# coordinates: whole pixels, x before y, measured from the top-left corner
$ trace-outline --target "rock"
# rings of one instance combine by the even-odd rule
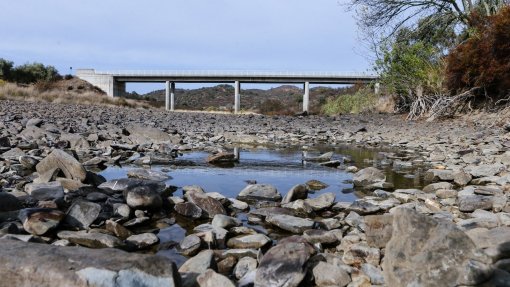
[[[199,286],[202,287],[219,287],[217,286],[226,287],[233,287],[237,286],[235,285],[226,277],[222,275],[217,273],[213,270],[212,269],[208,269],[207,271],[199,275],[196,280],[197,280]]]
[[[282,204],[288,203],[294,201],[298,199],[306,199],[308,195],[308,191],[307,186],[302,184],[299,184],[292,187],[285,196],[282,201]]]
[[[197,192],[190,192],[185,193],[186,198],[191,202],[197,205],[202,211],[202,216],[210,218],[214,218],[215,215],[220,214],[226,214],[226,211],[221,203],[217,200],[211,197],[210,197],[203,193]]]
[[[386,177],[382,171],[376,168],[372,167],[368,167],[359,171],[353,175],[353,182],[355,186],[358,186],[363,187],[386,181]]]
[[[424,179],[429,182],[444,181],[453,181],[454,179],[454,174],[452,170],[436,169],[429,169],[425,174]]]
[[[282,197],[274,186],[267,184],[252,184],[245,187],[238,195],[237,199],[244,201],[256,201],[261,200],[274,201],[278,201],[282,199]]]
[[[346,286],[351,282],[351,278],[349,274],[342,268],[336,265],[325,262],[319,262],[313,269],[313,273],[315,280],[316,286],[321,287],[337,286],[341,287]]]
[[[393,224],[393,216],[388,214],[382,215],[372,215],[364,217],[365,227],[366,225],[365,231],[367,243],[370,247],[384,248],[389,240],[390,240],[392,235],[393,229],[392,222]]]
[[[35,235],[42,235],[47,233],[47,232],[56,228],[64,217],[66,215],[62,212],[57,210],[40,208],[28,208],[20,211],[19,216],[20,219],[26,232]]]
[[[239,259],[234,269],[234,276],[238,279],[240,279],[250,272],[256,270],[258,263],[256,259],[249,257],[241,257],[243,258]]]
[[[197,251],[200,251],[201,244],[201,240],[197,235],[193,234],[187,236],[181,241],[179,245],[179,249],[182,254],[186,256],[193,256],[199,252]]]
[[[162,199],[160,195],[157,190],[155,190],[147,185],[142,186],[138,186],[131,188],[127,189],[124,193],[125,198],[127,203],[129,207],[136,209],[149,210],[159,210],[162,206]]]
[[[479,195],[465,195],[463,196],[459,196],[458,204],[459,208],[460,211],[465,212],[472,212],[478,209],[488,210],[492,209],[493,203],[491,197]]]
[[[346,249],[342,259],[345,264],[352,265],[360,265],[364,263],[369,263],[375,265],[379,265],[381,256],[379,248],[374,248],[370,247],[365,243],[357,243],[351,245]]]
[[[307,267],[306,264],[311,255],[314,253],[313,247],[302,238],[298,236],[291,236],[280,241],[278,244],[267,251],[260,261],[259,267],[256,272],[254,283],[254,287],[263,287],[267,286],[282,287],[295,287],[299,285],[305,276]]]
[[[290,209],[294,211],[294,214],[302,216],[307,217],[314,212],[313,208],[304,200],[299,199],[286,204],[283,204],[282,207]]]
[[[0,191],[0,212],[4,212],[15,211],[21,209],[22,207],[21,201],[16,197],[13,195],[9,193]]]
[[[178,213],[184,216],[194,218],[200,218],[202,215],[202,209],[193,203],[189,202],[184,202],[186,203],[179,203],[174,206],[174,210]]]
[[[347,211],[352,211],[357,213],[361,215],[366,215],[376,213],[382,210],[381,209],[380,207],[366,200],[362,199],[356,199],[347,209]]]
[[[37,164],[36,169],[39,174],[44,174],[59,169],[63,172],[66,178],[83,182],[86,178],[87,174],[85,169],[74,157],[63,151],[58,149],[55,149],[46,157]]]
[[[130,217],[131,211],[130,207],[126,204],[114,204],[114,214],[120,216],[124,219],[128,219]]]
[[[228,198],[229,201],[231,205],[230,206],[231,208],[243,211],[249,210],[249,205],[246,203],[242,201],[232,198]]]
[[[465,170],[470,173],[473,177],[477,178],[482,177],[486,177],[493,176],[497,174],[506,169],[504,165],[499,163],[495,163],[497,164],[483,164],[475,166],[467,166]]]
[[[4,152],[5,153],[0,154],[0,158],[2,158],[8,160],[18,160],[20,157],[25,156],[26,156],[25,152],[19,148],[15,147],[17,148],[13,148],[8,151]]]
[[[195,286],[197,282],[196,280],[199,275],[206,272],[210,268],[215,268],[214,253],[212,250],[204,250],[195,256],[189,259],[179,268],[179,272],[182,278],[182,287],[191,286]]]
[[[106,220],[106,230],[112,233],[116,236],[122,239],[125,239],[133,235],[131,231],[130,231],[120,224],[112,220]]]
[[[237,160],[235,155],[236,154],[232,153],[221,152],[214,155],[210,155],[207,159],[207,162],[212,164],[227,163],[236,162]]]
[[[156,144],[162,143],[169,142],[171,139],[169,134],[162,131],[160,129],[148,126],[136,125],[130,125],[125,129],[129,134],[129,138],[133,143],[138,144],[143,144],[147,143],[151,144],[155,143]]]
[[[128,171],[127,176],[131,178],[135,178],[154,181],[165,181],[172,178],[171,177],[171,176],[163,172],[147,169],[139,168],[141,169],[133,169]]]
[[[121,248],[125,246],[123,242],[119,239],[111,235],[96,232],[90,233],[83,231],[61,231],[56,234],[61,239],[66,239],[72,243],[80,245],[91,248]]]
[[[469,237],[452,223],[444,220],[439,221],[406,208],[399,208],[393,212],[393,236],[386,246],[385,257],[382,265],[386,286],[408,286],[412,285],[429,286],[437,286],[438,281],[446,286],[469,285],[474,285],[484,282],[490,275],[490,268],[486,264],[487,258],[478,253],[474,244]],[[402,240],[405,236],[406,240]]]
[[[160,256],[130,253],[114,249],[95,250],[81,247],[63,247],[9,240],[1,240],[2,249],[0,256],[3,264],[0,270],[0,276],[2,280],[2,285],[11,286],[65,287],[70,286],[80,287],[97,286],[109,287],[124,286],[133,286],[134,282],[143,282],[143,286],[150,287],[167,286],[172,287],[179,286],[180,279],[175,265],[170,259]]]
[[[383,285],[385,284],[384,277],[381,270],[377,267],[371,264],[366,263],[362,265],[361,270],[370,278],[370,282],[374,285]]]
[[[213,219],[211,224],[214,227],[224,228],[227,229],[231,227],[240,226],[242,225],[242,223],[239,219],[231,217],[226,215],[220,214],[216,214]]]
[[[36,159],[30,156],[20,156],[18,160],[23,167],[28,170],[32,171],[39,161]]]
[[[76,150],[89,150],[90,146],[87,140],[82,136],[78,134],[74,134],[68,133],[66,134],[62,134],[60,137],[60,141],[65,141],[69,142],[70,146],[71,149]]]
[[[25,192],[35,199],[39,201],[58,200],[64,198],[64,189],[61,183],[57,181],[52,182],[44,183],[32,183],[25,185]]]
[[[43,122],[43,120],[38,118],[32,118],[28,120],[25,125],[27,127],[31,126],[40,127]]]
[[[342,232],[339,230],[328,231],[324,230],[317,230],[311,229],[303,232],[303,238],[309,242],[311,244],[318,244],[316,243],[325,244],[332,244],[336,243],[340,240],[342,236]]]
[[[310,180],[305,183],[307,189],[314,190],[321,190],[327,188],[328,186],[327,184],[322,182],[318,180]]]
[[[311,199],[306,199],[305,202],[315,211],[319,211],[330,207],[334,204],[335,198],[335,194],[330,192],[322,194],[321,195],[315,198]]]
[[[105,182],[99,185],[98,188],[103,189],[107,189],[115,191],[125,191],[129,189],[132,189],[136,187],[145,186],[159,193],[163,192],[166,187],[165,183],[161,182],[132,178],[123,178],[121,179],[117,179]]]
[[[271,242],[270,238],[262,234],[255,234],[251,235],[246,235],[242,236],[234,237],[228,240],[227,245],[229,248],[242,249],[257,249],[261,248],[265,246]]]
[[[303,160],[307,161],[318,162],[325,162],[330,161],[334,154],[333,152],[328,152],[315,157],[313,156],[308,156],[306,152],[303,152]]]
[[[228,256],[228,257],[218,262],[218,273],[228,276],[232,275],[232,271],[235,266],[237,262],[237,259],[233,256]]]
[[[430,184],[423,188],[423,192],[429,193],[433,193],[437,191],[437,190],[444,189],[449,190],[453,189],[453,185],[451,183],[447,182],[440,182],[436,183]]]
[[[143,249],[151,246],[159,242],[158,238],[155,234],[151,233],[141,233],[143,234],[132,235],[127,238],[126,241],[129,244],[136,247],[138,249]]]
[[[313,229],[314,221],[309,219],[305,219],[288,215],[280,214],[278,215],[270,215],[266,217],[266,221],[282,229],[293,233],[302,234],[306,229]]]
[[[468,184],[472,179],[472,175],[463,171],[458,171],[453,174],[453,182],[459,186],[464,186]]]
[[[65,218],[65,222],[70,225],[82,229],[88,229],[91,224],[97,219],[99,215],[101,210],[101,206],[99,204],[80,200],[74,202],[72,206],[68,209],[67,214]]]

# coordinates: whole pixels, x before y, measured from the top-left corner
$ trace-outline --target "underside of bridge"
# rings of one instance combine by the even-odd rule
[[[303,96],[303,112],[309,112],[310,84],[341,84],[374,83],[375,92],[379,93],[379,85],[377,82],[378,76],[356,74],[358,75],[349,75],[334,73],[292,73],[270,72],[169,72],[97,72],[92,69],[79,69],[75,71],[77,77],[90,83],[96,86],[102,90],[110,97],[117,97],[126,94],[126,82],[165,82],[165,106],[167,111],[174,111],[175,107],[175,84],[179,82],[184,83],[233,83],[235,88],[234,99],[234,112],[239,114],[240,108],[241,83],[272,83],[303,84],[304,93]]]

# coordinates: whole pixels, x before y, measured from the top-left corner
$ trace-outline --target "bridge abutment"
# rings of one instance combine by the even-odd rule
[[[167,111],[174,111],[175,109],[175,82],[166,81],[165,98],[165,107]]]
[[[126,82],[120,82],[116,81],[114,76],[105,74],[96,74],[93,69],[77,69],[76,72],[76,76],[81,79],[88,82],[93,85],[97,87],[106,93],[110,97],[116,97],[124,95],[126,91]]]
[[[236,114],[240,112],[240,92],[241,86],[240,81],[235,81],[234,87],[235,91],[234,107],[234,111]]]

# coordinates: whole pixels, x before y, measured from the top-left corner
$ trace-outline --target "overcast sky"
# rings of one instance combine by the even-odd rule
[[[258,70],[309,71],[367,71],[370,67],[360,43],[353,13],[346,12],[345,0],[143,0],[0,0],[0,56],[20,64],[36,61],[55,66],[63,74],[69,73],[69,68],[94,68],[100,70],[132,69],[137,70]]]

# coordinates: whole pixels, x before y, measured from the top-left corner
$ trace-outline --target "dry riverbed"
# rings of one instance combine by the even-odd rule
[[[380,115],[324,117],[279,117],[193,113],[168,113],[164,111],[79,105],[0,101],[0,274],[2,286],[34,285],[41,286],[136,286],[199,286],[510,286],[510,172],[510,129],[508,114],[478,114],[445,121],[428,122],[407,122],[397,115]],[[336,160],[311,154],[308,159],[351,174],[353,185],[361,197],[353,201],[340,201],[334,192],[324,192],[315,197],[309,194],[322,188],[319,181],[294,182],[291,190],[278,190],[270,184],[249,182],[235,197],[226,197],[203,186],[182,186],[183,196],[175,196],[176,187],[165,184],[176,167],[189,164],[179,154],[201,151],[211,154],[211,161],[236,161],[231,149],[240,146],[274,148],[299,147],[308,150],[325,145],[333,147],[347,144],[359,147],[385,149],[362,168],[346,159]],[[425,183],[417,189],[399,189],[392,186],[383,170],[388,169],[421,169]],[[117,164],[133,166],[124,178],[108,181],[98,173]],[[188,223],[188,232],[176,240],[171,232],[162,243],[164,232],[184,221]],[[163,169],[149,169],[156,164]]]

